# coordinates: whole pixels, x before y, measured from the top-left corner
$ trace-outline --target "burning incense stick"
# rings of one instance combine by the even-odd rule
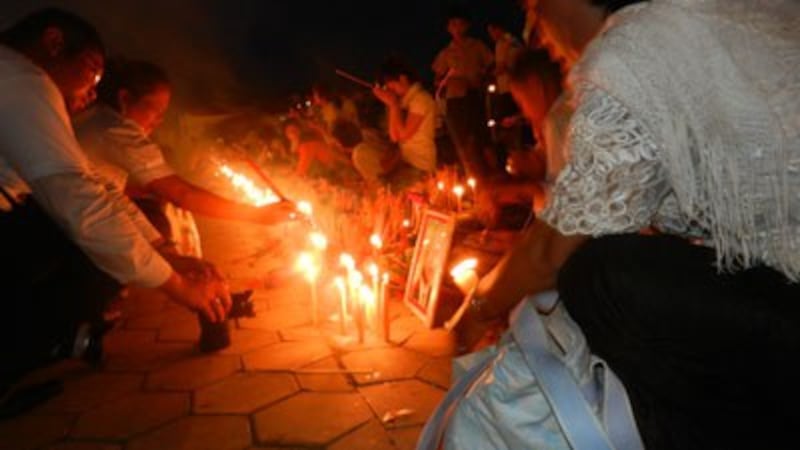
[[[374,85],[360,78],[350,74],[349,73],[339,69],[336,69],[335,72],[338,75],[353,82],[369,89],[373,89]]]

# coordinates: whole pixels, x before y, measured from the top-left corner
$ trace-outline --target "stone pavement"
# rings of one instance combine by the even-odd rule
[[[232,324],[232,346],[221,352],[205,356],[195,348],[199,330],[195,316],[154,293],[133,291],[121,304],[125,319],[105,340],[106,361],[103,367],[94,369],[70,362],[34,376],[40,378],[58,375],[66,380],[64,393],[28,414],[0,424],[0,450],[218,450],[326,448],[355,450],[412,449],[424,422],[444,394],[450,380],[451,340],[441,330],[429,330],[400,303],[397,292],[391,304],[392,324],[389,344],[370,336],[362,346],[337,338],[335,322],[318,329],[311,326],[307,285],[296,281],[273,288],[256,289],[257,317]],[[285,235],[287,229],[244,226],[212,221],[199,221],[206,256],[217,263],[239,286],[289,260],[266,236]],[[387,415],[400,413],[400,418],[384,421]]]

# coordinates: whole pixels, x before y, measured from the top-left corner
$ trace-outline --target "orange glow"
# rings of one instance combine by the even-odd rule
[[[234,187],[244,194],[249,201],[258,207],[266,205],[280,202],[280,198],[269,188],[260,188],[249,178],[242,174],[235,171],[227,165],[221,165],[220,172],[230,180]]]
[[[313,209],[311,204],[307,201],[299,201],[297,204],[297,211],[307,216],[311,216],[313,212]]]
[[[340,265],[344,267],[349,271],[353,270],[355,266],[355,262],[353,258],[350,254],[346,253],[341,253],[339,261],[340,261]]]
[[[473,289],[478,282],[478,278],[475,271],[478,262],[476,258],[468,258],[458,263],[451,269],[450,274],[452,276],[455,283],[462,292],[466,293]]]
[[[313,256],[310,253],[304,252],[300,254],[296,263],[296,267],[298,271],[302,272],[307,281],[312,282],[316,279],[320,271],[319,267],[314,260]]]
[[[467,181],[468,186],[472,189],[474,190],[476,188],[477,182],[475,178],[469,178]]]
[[[461,185],[457,185],[453,188],[453,192],[456,196],[460,198],[461,197],[464,195],[465,191],[464,187]]]
[[[440,191],[444,191],[445,189],[445,183],[442,181],[440,181],[437,183],[437,187]]]

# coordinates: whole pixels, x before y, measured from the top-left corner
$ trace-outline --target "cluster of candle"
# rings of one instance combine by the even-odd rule
[[[387,297],[389,274],[381,271],[378,263],[372,262],[364,266],[364,272],[358,270],[355,259],[348,253],[342,253],[339,257],[339,267],[344,271],[332,279],[338,293],[338,313],[339,333],[346,336],[349,322],[355,323],[359,344],[364,341],[365,332],[371,329],[378,333],[386,341],[389,336],[389,323]],[[309,235],[310,250],[301,252],[298,257],[296,268],[310,285],[312,317],[315,326],[319,325],[320,309],[318,294],[318,281],[324,265],[328,245],[327,238],[316,230]],[[371,236],[370,241],[376,252],[382,248],[382,240],[378,234]],[[370,280],[365,279],[364,273],[370,276]]]
[[[459,213],[462,211],[464,198],[467,191],[463,184],[456,183],[450,188],[446,182],[439,180],[436,185],[438,191],[433,200],[433,204],[442,203],[449,209],[455,204],[455,210]],[[473,199],[475,198],[477,183],[476,178],[469,178],[466,183],[470,190]]]

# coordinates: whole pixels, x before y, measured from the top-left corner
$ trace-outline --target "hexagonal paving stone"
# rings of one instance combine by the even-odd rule
[[[427,361],[428,357],[400,348],[388,348],[354,352],[341,356],[343,364],[350,370],[364,370],[375,371],[371,374],[357,374],[353,376],[358,384],[375,383],[373,382],[405,379],[414,377]]]
[[[388,434],[381,424],[376,419],[371,421],[343,437],[327,448],[330,450],[396,450]]]
[[[335,394],[301,393],[266,409],[254,415],[257,441],[274,445],[307,445],[324,445],[364,423],[373,417],[369,408],[360,395],[339,393]]]
[[[427,419],[445,395],[444,391],[417,380],[411,380],[363,387],[359,389],[380,419],[388,412],[403,409],[414,409],[414,414],[397,419],[395,426],[406,426],[420,424],[424,424]]]
[[[398,450],[412,450],[416,449],[416,445],[422,430],[422,426],[416,426],[414,427],[407,427],[388,430],[389,435],[395,444]]]
[[[188,413],[190,406],[188,394],[178,393],[137,393],[103,406],[82,415],[76,424],[71,434],[75,438],[109,439],[124,439],[175,419]]]
[[[70,427],[74,421],[74,416],[62,415],[26,415],[12,420],[0,422],[0,450],[32,450],[56,441],[67,435]]]
[[[194,409],[196,413],[246,414],[299,391],[297,383],[292,375],[284,374],[247,373],[234,375],[215,384],[199,390],[195,394]]]
[[[113,444],[100,443],[88,442],[66,442],[47,447],[47,450],[121,450],[121,447]]]
[[[131,441],[125,449],[130,450],[239,450],[251,443],[250,423],[246,417],[224,416],[193,416],[185,418]]]
[[[158,311],[154,311],[144,314],[130,316],[125,318],[125,329],[158,329],[174,323],[183,322],[197,319],[195,314],[185,308],[168,308]]]
[[[240,359],[236,356],[219,356],[215,355],[192,358],[177,362],[150,374],[146,386],[150,389],[185,390],[189,390],[210,384],[236,372],[240,369]]]
[[[417,378],[448,390],[452,383],[452,358],[438,358],[428,362],[420,371],[417,375]]]
[[[154,344],[156,340],[157,334],[155,330],[138,330],[114,329],[103,338],[103,345],[105,353],[120,353],[128,351],[134,351]]]
[[[105,369],[111,371],[131,371],[142,372],[155,370],[174,362],[179,361],[198,354],[198,351],[194,343],[184,342],[175,342],[173,343],[160,343],[152,344],[136,349],[118,352],[110,352],[106,353],[104,364]]]
[[[258,329],[270,331],[276,331],[295,327],[307,324],[311,322],[310,312],[308,307],[300,306],[282,306],[264,310],[257,313],[256,317],[252,318],[242,318],[239,322],[241,328],[248,329]]]
[[[333,392],[352,391],[354,388],[344,374],[328,373],[315,374],[307,373],[297,373],[296,376],[302,388],[305,390],[321,392]],[[338,371],[342,369],[334,358],[328,358],[304,367],[300,371]]]
[[[275,332],[251,329],[239,329],[231,328],[231,345],[218,353],[223,354],[233,354],[237,355],[247,353],[273,344],[279,342],[279,338]]]
[[[48,401],[40,410],[48,412],[82,412],[109,401],[114,400],[139,389],[143,381],[143,375],[133,374],[96,373],[69,380],[64,383],[64,392],[58,396]]]
[[[442,329],[436,329],[432,330],[423,330],[415,332],[405,343],[403,347],[435,357],[449,356],[455,354],[455,343],[454,336],[446,330]]]
[[[306,342],[285,342],[272,345],[249,353],[243,356],[244,363],[247,370],[291,370],[304,366],[322,359],[331,356],[331,352],[327,345],[322,342],[316,341],[308,341]]]

